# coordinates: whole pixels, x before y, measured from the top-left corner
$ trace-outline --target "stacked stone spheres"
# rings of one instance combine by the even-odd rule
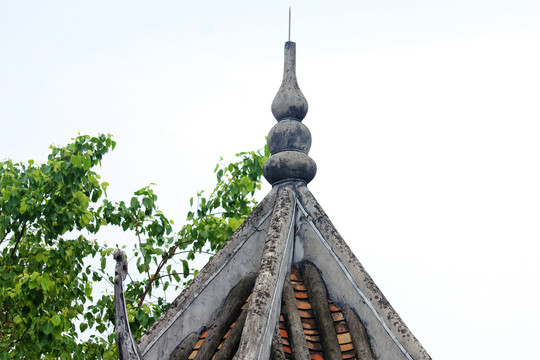
[[[298,85],[296,75],[296,43],[288,41],[285,45],[285,59],[283,80],[280,88],[273,101],[271,110],[278,123],[271,129],[267,138],[267,143],[271,155],[264,164],[263,172],[265,177],[270,184],[275,185],[287,181],[301,181],[308,183],[313,179],[316,173],[316,164],[308,155],[311,145],[311,135],[309,129],[301,122],[308,112],[308,104]]]

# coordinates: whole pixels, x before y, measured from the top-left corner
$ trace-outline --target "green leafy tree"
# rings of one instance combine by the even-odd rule
[[[115,226],[132,233],[136,241],[132,254],[130,273],[134,276],[126,287],[125,295],[131,329],[137,340],[168,306],[163,295],[170,285],[179,290],[196,272],[191,263],[199,253],[214,253],[251,212],[256,203],[254,193],[261,186],[262,166],[269,152],[255,151],[237,154],[237,161],[229,164],[219,163],[215,169],[217,184],[207,198],[202,191],[190,200],[192,209],[187,215],[186,222],[177,230],[173,223],[157,206],[157,196],[151,187],[145,187],[135,192],[129,201],[111,202],[106,198],[107,185],[94,170],[106,153],[114,149],[115,143],[110,136],[101,135],[96,137],[80,136],[64,147],[52,147],[46,164],[36,164],[31,160],[25,163],[15,163],[9,159],[0,164],[0,359],[117,359],[114,329],[113,299],[112,292],[94,298],[94,287],[99,282],[108,281],[112,290],[112,274],[104,274],[107,260],[112,261],[112,249],[99,240],[99,230],[106,226]],[[85,340],[79,340],[86,333]]]

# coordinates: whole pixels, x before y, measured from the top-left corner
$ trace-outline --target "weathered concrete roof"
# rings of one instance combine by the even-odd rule
[[[271,155],[264,167],[264,175],[274,187],[242,225],[141,339],[137,346],[141,359],[193,359],[198,360],[265,359],[431,359],[428,354],[400,318],[351,251],[307,187],[316,172],[315,162],[308,156],[311,140],[309,130],[301,122],[307,112],[307,103],[298,86],[295,73],[295,43],[287,42],[285,46],[285,67],[283,83],[271,108],[278,122],[267,139]]]
[[[299,180],[278,184],[239,229],[139,342],[138,347],[143,359],[222,359],[318,358],[333,359],[430,359],[427,353],[399,317],[343,240],[304,183]]]

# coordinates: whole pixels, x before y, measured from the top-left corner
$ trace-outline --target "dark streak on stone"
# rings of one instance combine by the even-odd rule
[[[326,287],[317,269],[310,263],[306,262],[302,264],[301,269],[313,310],[320,335],[326,360],[341,360],[342,356],[328,304],[328,299]]]
[[[344,311],[344,314],[348,327],[357,355],[357,360],[372,360],[373,356],[371,350],[370,345],[366,331],[360,320],[352,310],[347,306]]]
[[[199,333],[191,333],[177,346],[169,358],[169,360],[187,360],[197,342],[199,338]]]
[[[231,291],[220,311],[215,319],[205,340],[194,359],[197,360],[210,360],[215,353],[220,343],[222,338],[229,329],[231,324],[236,320],[241,310],[242,306],[251,292],[255,279],[255,274],[251,274],[240,281]]]
[[[236,321],[234,326],[229,333],[218,352],[214,360],[226,360],[231,359],[237,350],[241,337],[247,315],[247,306],[242,312],[240,316]]]
[[[288,331],[292,355],[294,360],[309,360],[310,358],[309,350],[307,345],[301,319],[299,314],[293,287],[288,277],[285,281],[283,290],[282,311]]]

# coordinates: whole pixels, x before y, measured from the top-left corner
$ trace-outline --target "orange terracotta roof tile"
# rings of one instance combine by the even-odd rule
[[[352,342],[352,340],[350,336],[350,333],[346,332],[348,333],[338,334],[337,335],[339,345],[347,343]]]
[[[307,291],[306,287],[303,284],[303,282],[297,281],[291,281],[293,288],[296,291]]]
[[[204,340],[205,339],[199,339],[194,348],[194,350],[198,350],[201,346]]]
[[[300,300],[296,300],[298,309],[305,310],[310,310],[311,308],[311,304],[309,302]]]
[[[340,312],[336,312],[331,314],[332,316],[333,321],[341,321],[345,320],[345,319],[344,315]]]
[[[282,344],[285,346],[290,346],[290,344],[288,340],[289,339],[282,338]]]
[[[290,277],[291,281],[296,282],[301,282],[302,280],[302,279],[299,273],[296,274],[293,272],[292,271]]]
[[[351,343],[347,343],[347,344],[340,345],[340,349],[342,352],[346,352],[352,350],[354,350],[354,346],[352,342]]]
[[[307,335],[317,335],[318,337],[319,333],[317,329],[304,329],[304,334]]]
[[[301,318],[314,318],[313,312],[310,310],[300,310],[299,308],[299,313]]]

